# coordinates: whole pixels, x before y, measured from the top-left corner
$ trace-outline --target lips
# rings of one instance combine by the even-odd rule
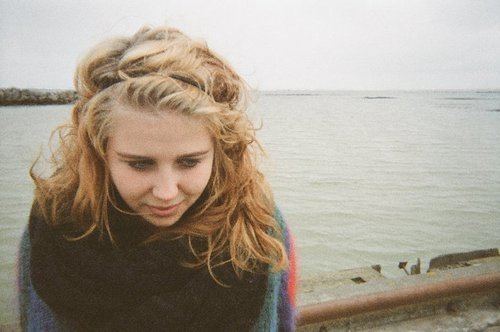
[[[167,207],[155,206],[147,205],[149,209],[154,215],[162,217],[165,217],[173,215],[176,213],[180,203],[172,205],[171,205]]]

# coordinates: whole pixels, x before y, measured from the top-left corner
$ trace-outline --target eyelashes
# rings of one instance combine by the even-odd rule
[[[152,162],[148,161],[127,161],[127,163],[132,169],[140,171],[144,171],[151,167],[153,164]]]
[[[200,163],[201,160],[196,158],[186,158],[178,161],[178,164],[185,168],[192,168],[196,166]]]
[[[155,166],[155,162],[151,160],[135,160],[133,161],[126,161],[129,167],[130,167],[135,170],[140,171],[145,171],[150,169]],[[177,161],[177,164],[182,168],[188,169],[196,167],[201,161],[200,159],[194,158],[184,158]]]

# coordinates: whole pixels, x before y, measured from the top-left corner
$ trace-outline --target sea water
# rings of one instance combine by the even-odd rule
[[[258,127],[257,135],[268,154],[261,166],[273,188],[276,200],[287,220],[296,240],[301,278],[350,268],[380,264],[385,275],[396,277],[403,275],[397,268],[398,261],[408,261],[413,264],[420,257],[426,265],[433,256],[446,253],[498,247],[500,243],[500,91],[343,91],[262,93],[256,98],[249,114]],[[69,119],[71,105],[57,106],[28,106],[0,107],[0,326],[16,320],[15,263],[18,240],[26,224],[33,195],[33,187],[28,175],[29,167],[42,147],[46,147],[51,130],[58,124]]]

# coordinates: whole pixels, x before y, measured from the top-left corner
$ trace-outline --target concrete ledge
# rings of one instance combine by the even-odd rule
[[[318,304],[307,305],[300,308],[300,313],[297,320],[297,326],[301,326],[318,322],[341,318],[353,315],[379,310],[389,309],[400,306],[419,303],[432,300],[439,298],[487,291],[492,292],[500,292],[500,272],[485,275],[463,278],[454,280],[444,281],[423,285],[401,289],[396,289],[390,292],[383,292],[365,296],[359,296],[351,298],[326,302]]]
[[[392,332],[407,331],[486,331],[487,328],[496,327],[500,328],[500,297],[496,294],[491,294],[487,292],[467,294],[461,296],[445,297],[418,303],[414,303],[383,310],[372,311],[335,319],[296,327],[298,332],[329,331],[350,331],[388,331]]]
[[[444,327],[450,319],[449,313],[460,312],[455,320],[456,327],[461,326],[466,329],[470,328],[474,322],[481,330],[491,325],[500,324],[500,256],[470,260],[465,266],[433,271],[424,274],[410,275],[395,279],[374,275],[375,270],[368,268],[346,270],[328,277],[320,277],[302,282],[305,287],[299,290],[299,312],[297,324],[299,331],[354,330],[362,330],[368,326],[391,331],[391,327],[398,326],[405,330],[410,326],[415,330],[430,330],[431,321]],[[360,275],[367,280],[362,283],[352,282]],[[418,321],[420,325],[414,326],[409,323]],[[453,329],[453,324],[449,326],[443,330]],[[323,278],[324,283],[319,282]]]

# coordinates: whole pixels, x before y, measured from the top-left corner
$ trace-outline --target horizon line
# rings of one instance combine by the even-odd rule
[[[257,92],[267,94],[318,94],[323,94],[335,92],[377,92],[390,91],[395,92],[430,91],[440,91],[444,92],[449,91],[455,91],[488,92],[500,92],[500,87],[491,88],[483,87],[476,88],[395,88],[373,89],[335,88],[337,89],[289,89],[285,88],[281,89],[250,89],[251,92]],[[76,91],[71,88],[44,88],[22,87],[8,86],[10,87],[0,86],[0,90],[11,89],[41,91]]]

